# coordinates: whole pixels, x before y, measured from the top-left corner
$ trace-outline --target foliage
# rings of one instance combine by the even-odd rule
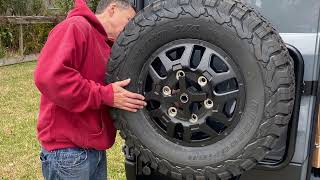
[[[21,16],[26,15],[44,15],[46,11],[45,10],[44,1],[42,0],[0,0],[0,15],[17,15]]]
[[[29,54],[36,53],[40,52],[40,51],[44,44],[47,38],[49,32],[53,27],[55,25],[49,24],[40,24],[36,25],[30,25],[24,26],[24,32],[25,32],[24,36],[24,40],[25,54]]]
[[[51,14],[45,9],[44,0],[0,0],[0,16],[3,15],[44,15]],[[53,25],[47,24],[39,24],[35,25],[23,25],[24,39],[24,54],[39,53],[46,40],[48,33],[53,27]],[[19,25],[10,24],[0,25],[0,58],[5,55],[7,51],[12,52],[18,52],[19,48]],[[73,0],[55,0],[53,5],[59,9],[61,15],[66,15],[69,10],[73,7]],[[99,1],[100,0],[89,0],[88,5],[94,12]]]
[[[43,0],[0,0],[0,16],[27,16],[46,15],[46,11]],[[52,27],[52,25],[32,25],[32,27],[28,27],[24,26],[24,37],[25,47],[26,53],[35,53],[40,51],[42,45],[45,40],[47,33]],[[19,26],[14,24],[6,24],[0,26],[0,57],[5,56],[6,52],[9,51],[17,52],[19,48]],[[50,28],[47,27],[50,26]]]
[[[44,15],[46,14],[46,10],[44,5],[43,0],[33,0],[32,7],[32,14],[35,15]]]
[[[4,25],[0,26],[0,58],[6,56],[8,50],[11,50],[18,51],[19,45],[18,37],[15,36],[15,34],[18,34],[18,27],[17,25],[7,24],[9,25]]]
[[[14,15],[18,16],[31,15],[45,15],[49,13],[48,11],[45,7],[44,0],[0,0],[0,15]],[[73,1],[75,0],[54,0],[53,2],[53,6],[57,8],[59,8],[61,14],[67,14],[67,13],[73,6]],[[94,13],[99,0],[88,0],[88,5],[92,10]]]
[[[0,45],[0,58],[6,57],[5,56],[5,51],[1,44]]]
[[[54,6],[58,8],[59,8],[60,13],[63,14],[67,14],[69,10],[73,7],[73,0],[57,0],[55,1],[54,2]]]
[[[11,46],[13,42],[13,35],[12,33],[14,32],[10,31],[13,28],[9,26],[5,27],[7,26],[3,26],[1,27],[0,28],[0,34],[1,44],[3,47],[7,47],[7,48],[11,47]]]
[[[40,52],[40,51],[44,44],[47,38],[49,32],[53,27],[55,25],[49,24],[34,24],[30,25],[27,25],[23,26],[24,38],[24,54],[31,54]],[[19,48],[19,25],[7,24],[0,27],[0,46],[2,47],[2,51],[9,50],[7,51],[14,52],[18,52]]]
[[[75,0],[56,0],[55,2],[54,0],[54,5],[58,8],[59,8],[61,13],[63,14],[67,14],[69,10],[73,7],[73,1]],[[87,4],[88,4],[88,5],[91,9],[94,13],[96,9],[96,7],[98,4],[100,0],[89,0]]]
[[[99,2],[99,0],[90,0],[88,3],[88,5],[91,9],[94,13],[96,10],[96,8]]]
[[[7,4],[8,0],[0,0],[0,15],[2,15],[6,14],[8,7],[8,2]]]

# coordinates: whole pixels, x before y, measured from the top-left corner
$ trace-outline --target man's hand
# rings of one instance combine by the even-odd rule
[[[121,109],[132,112],[137,112],[139,108],[140,109],[142,109],[148,104],[143,100],[145,100],[144,96],[143,96],[139,94],[133,93],[126,90],[123,88],[125,87],[130,83],[130,79],[128,79],[126,80],[113,83],[112,84],[113,89],[114,93],[114,102],[113,107]]]

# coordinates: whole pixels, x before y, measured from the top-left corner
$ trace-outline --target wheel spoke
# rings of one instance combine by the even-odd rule
[[[230,120],[230,118],[229,118],[222,112],[216,112],[218,113],[213,113],[212,116],[216,122],[219,122],[223,124],[228,127],[229,126],[232,124]]]
[[[219,73],[213,73],[213,78],[212,80],[214,84],[215,85],[219,84],[227,80],[234,78],[236,78],[236,77],[235,73],[231,70],[227,71],[229,72]],[[212,72],[214,72],[213,70]]]
[[[183,141],[184,140],[186,142],[190,142],[191,140],[192,132],[190,127],[184,127]]]
[[[149,74],[152,79],[154,84],[160,84],[161,81],[165,79],[165,78],[160,77],[158,73],[156,72],[152,66],[150,66],[149,69]]]
[[[200,63],[196,69],[201,71],[205,71],[209,69],[210,65],[210,63],[211,57],[213,52],[207,48],[206,48],[202,57]]]
[[[185,118],[187,120],[189,120],[191,117],[191,113],[189,108],[190,104],[188,103],[182,105],[183,109],[182,115],[184,119]]]
[[[165,122],[169,122],[171,121],[167,114],[163,112],[159,107],[158,109],[152,110],[150,112],[150,116],[152,117],[156,117],[161,119],[165,121]]]
[[[210,127],[205,123],[204,123],[200,125],[199,128],[201,131],[212,137],[215,137],[219,135],[215,130]]]
[[[172,66],[174,65],[172,61],[167,57],[166,53],[162,52],[164,53],[159,54],[159,56],[158,56],[160,60],[165,68],[165,69],[168,73],[171,69],[172,71]]]
[[[174,137],[175,134],[175,130],[176,124],[171,121],[170,121],[168,122],[167,123],[167,135],[170,137]]]
[[[185,92],[187,88],[186,85],[186,81],[185,77],[180,77],[179,80],[179,87],[180,91],[181,91]]]
[[[158,93],[153,92],[149,92],[145,94],[145,100],[149,101],[150,100],[155,100],[160,101],[161,97]]]
[[[206,100],[207,98],[207,94],[205,93],[190,93],[190,100],[193,102],[201,102]]]
[[[178,101],[179,100],[178,96],[165,96],[167,97],[163,97],[164,102],[169,103],[173,103]]]
[[[194,45],[189,44],[184,46],[185,48],[185,49],[181,58],[180,59],[181,64],[184,68],[185,67],[189,68],[190,66],[190,62],[194,46]]]

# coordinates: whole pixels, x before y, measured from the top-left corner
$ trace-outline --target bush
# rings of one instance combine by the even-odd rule
[[[100,0],[92,0],[90,1],[89,1],[88,5],[94,13],[96,10],[96,8]]]
[[[71,8],[73,7],[73,0],[57,0],[54,2],[54,6],[58,8],[59,8],[60,13],[66,15]]]
[[[9,16],[21,16],[28,15],[26,16],[39,15],[46,15],[46,10],[43,3],[43,0],[0,0],[0,15]],[[1,24],[0,29],[0,58],[6,56],[6,53],[9,52],[17,53],[19,49],[19,25],[11,24]],[[48,25],[31,25],[35,27],[29,28],[24,26],[24,42],[26,53],[32,53],[39,52],[43,43],[45,38],[45,34],[52,28],[51,24],[49,30]]]
[[[49,31],[55,26],[52,24],[34,24],[30,25],[27,25],[23,26],[24,38],[24,53],[26,54],[39,53],[44,44],[47,38]],[[6,49],[11,52],[18,52],[19,48],[19,25],[7,24],[0,27],[0,41],[2,52],[2,53],[6,52],[4,50]]]
[[[17,15],[21,16],[26,15],[44,15],[46,14],[46,10],[43,2],[45,2],[42,0],[0,0],[0,15]]]
[[[18,52],[19,46],[19,27],[18,25],[10,24],[4,24],[6,25],[1,25],[0,30],[0,43],[2,47],[2,51],[5,52],[9,51]]]
[[[0,58],[1,58],[5,57],[6,53],[5,55],[5,50],[3,48],[1,44],[0,45]]]
[[[17,34],[18,33],[17,29],[17,25],[12,25],[8,24],[8,25],[1,26],[0,29],[0,35],[1,43],[2,47],[11,48],[15,45],[13,45],[14,39],[14,38],[13,34]]]
[[[37,24],[35,25],[30,25],[24,26],[24,32],[25,32],[24,36],[24,40],[25,54],[39,53],[47,39],[48,34],[50,31],[54,26],[55,25],[50,24]]]
[[[0,0],[0,15],[21,15],[19,16],[28,15],[44,15],[48,14],[48,12],[45,8],[44,1],[42,0]],[[73,6],[73,0],[54,0],[53,3],[54,6],[60,9],[60,13],[63,14],[67,14],[67,13]],[[99,1],[100,0],[89,0],[88,4],[91,9],[95,12],[96,7]]]
[[[57,0],[54,2],[54,6],[58,7],[60,11],[60,13],[65,14],[67,14],[69,10],[73,7],[73,0]],[[96,7],[98,4],[100,0],[91,0],[88,3],[88,5],[91,9],[94,13],[96,11]]]

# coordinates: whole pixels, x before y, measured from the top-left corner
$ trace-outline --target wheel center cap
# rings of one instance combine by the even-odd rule
[[[189,98],[187,94],[185,93],[184,93],[180,95],[180,101],[183,103],[187,103],[189,100]]]

